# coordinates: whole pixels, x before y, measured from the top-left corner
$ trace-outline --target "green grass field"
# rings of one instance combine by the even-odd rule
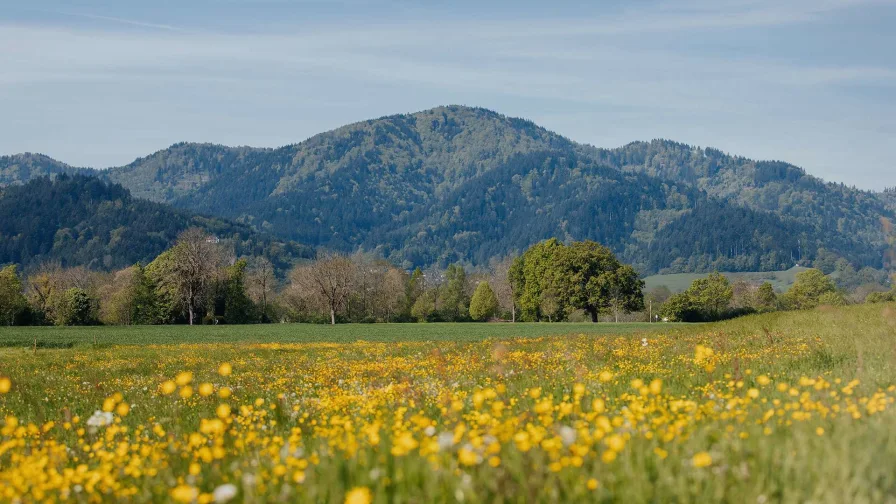
[[[795,281],[796,274],[809,268],[796,266],[788,270],[784,271],[756,272],[721,272],[733,281],[742,279],[753,283],[770,282],[776,291],[781,292],[788,290]],[[682,292],[688,288],[694,280],[706,277],[708,274],[690,273],[682,273],[678,274],[654,275],[644,278],[646,290],[665,285],[674,293]]]
[[[144,345],[148,344],[270,342],[290,343],[319,342],[347,343],[361,340],[375,342],[428,341],[476,341],[489,338],[531,337],[585,333],[592,334],[623,334],[666,331],[677,324],[622,323],[443,323],[411,324],[345,324],[333,326],[308,324],[282,324],[227,326],[155,326],[59,327],[0,327],[0,347],[17,347],[32,346],[36,340],[39,348],[64,348],[84,344],[115,345]]]
[[[473,324],[219,327],[55,328],[2,329],[0,355],[0,502],[240,502],[407,503],[702,502],[861,503],[896,502],[896,318],[896,303],[757,315],[714,324]],[[46,345],[29,349],[35,337]]]

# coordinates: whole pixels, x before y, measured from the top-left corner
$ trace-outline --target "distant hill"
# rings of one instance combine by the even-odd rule
[[[571,141],[525,120],[510,118],[485,109],[451,106],[355,123],[279,149],[234,148],[207,144],[178,144],[123,166],[96,173],[127,188],[136,196],[170,204],[183,209],[231,219],[282,238],[337,250],[376,249],[406,267],[462,261],[482,265],[492,258],[515,252],[542,238],[598,239],[646,272],[746,271],[787,269],[799,259],[808,264],[821,254],[835,254],[859,266],[882,267],[886,241],[881,218],[893,219],[894,207],[887,196],[824,182],[787,163],[752,160],[663,140],[637,142],[615,149],[599,149]],[[0,185],[25,181],[25,163],[30,175],[76,170],[47,158],[19,159],[14,179],[9,158],[0,158]]]
[[[11,185],[23,184],[40,177],[54,176],[62,174],[90,173],[94,170],[87,168],[79,168],[73,167],[42,154],[32,153],[25,153],[6,156],[0,156],[0,187]]]
[[[233,246],[238,255],[266,254],[281,268],[287,268],[293,260],[314,256],[311,248],[261,235],[247,226],[221,219],[200,216],[162,204],[135,198],[124,188],[89,176],[60,174],[53,181],[45,177],[32,180],[24,185],[8,187],[0,191],[0,264],[13,263],[28,267],[49,261],[58,262],[65,266],[81,265],[96,269],[111,269],[131,265],[139,261],[146,264],[172,245],[180,232],[192,226],[198,226]]]

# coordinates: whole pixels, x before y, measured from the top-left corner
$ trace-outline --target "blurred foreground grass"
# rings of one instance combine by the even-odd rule
[[[447,325],[443,327],[411,325],[391,342],[384,326],[351,326],[336,339],[324,326],[301,326],[309,342],[275,342],[277,334],[245,336],[181,329],[180,343],[167,331],[154,345],[150,332],[140,332],[139,345],[90,344],[81,338],[74,348],[27,348],[14,345],[0,350],[0,498],[5,501],[264,502],[886,502],[896,500],[896,386],[896,305],[872,305],[758,316],[702,326],[662,326],[657,333],[594,333],[611,325],[575,327],[568,336],[539,336],[533,328],[573,328],[559,325]],[[285,331],[296,326],[258,326]]]

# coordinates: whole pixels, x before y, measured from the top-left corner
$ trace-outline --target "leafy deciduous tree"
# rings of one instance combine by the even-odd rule
[[[486,320],[488,317],[493,316],[498,308],[498,301],[497,297],[487,281],[483,281],[478,284],[476,289],[470,302],[469,314],[475,320]]]
[[[818,306],[821,296],[825,294],[837,290],[834,282],[821,271],[817,269],[810,269],[796,274],[796,281],[787,292],[785,296],[788,307],[794,309],[810,309]]]
[[[13,265],[0,269],[0,324],[10,325],[14,325],[17,319],[27,308],[27,301],[23,294],[22,283],[17,273],[16,266]]]

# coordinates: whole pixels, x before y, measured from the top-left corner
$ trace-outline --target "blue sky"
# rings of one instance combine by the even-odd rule
[[[206,141],[231,145],[280,146],[353,121],[447,104],[475,105],[526,118],[580,142],[611,148],[636,140],[667,138],[754,158],[788,160],[825,179],[876,190],[896,183],[896,0],[714,0],[587,2],[476,1],[432,2],[353,0],[340,1],[222,0],[131,2],[107,0],[29,0],[3,6],[0,16],[0,153],[41,152],[74,165],[100,167],[120,165],[179,141]]]

